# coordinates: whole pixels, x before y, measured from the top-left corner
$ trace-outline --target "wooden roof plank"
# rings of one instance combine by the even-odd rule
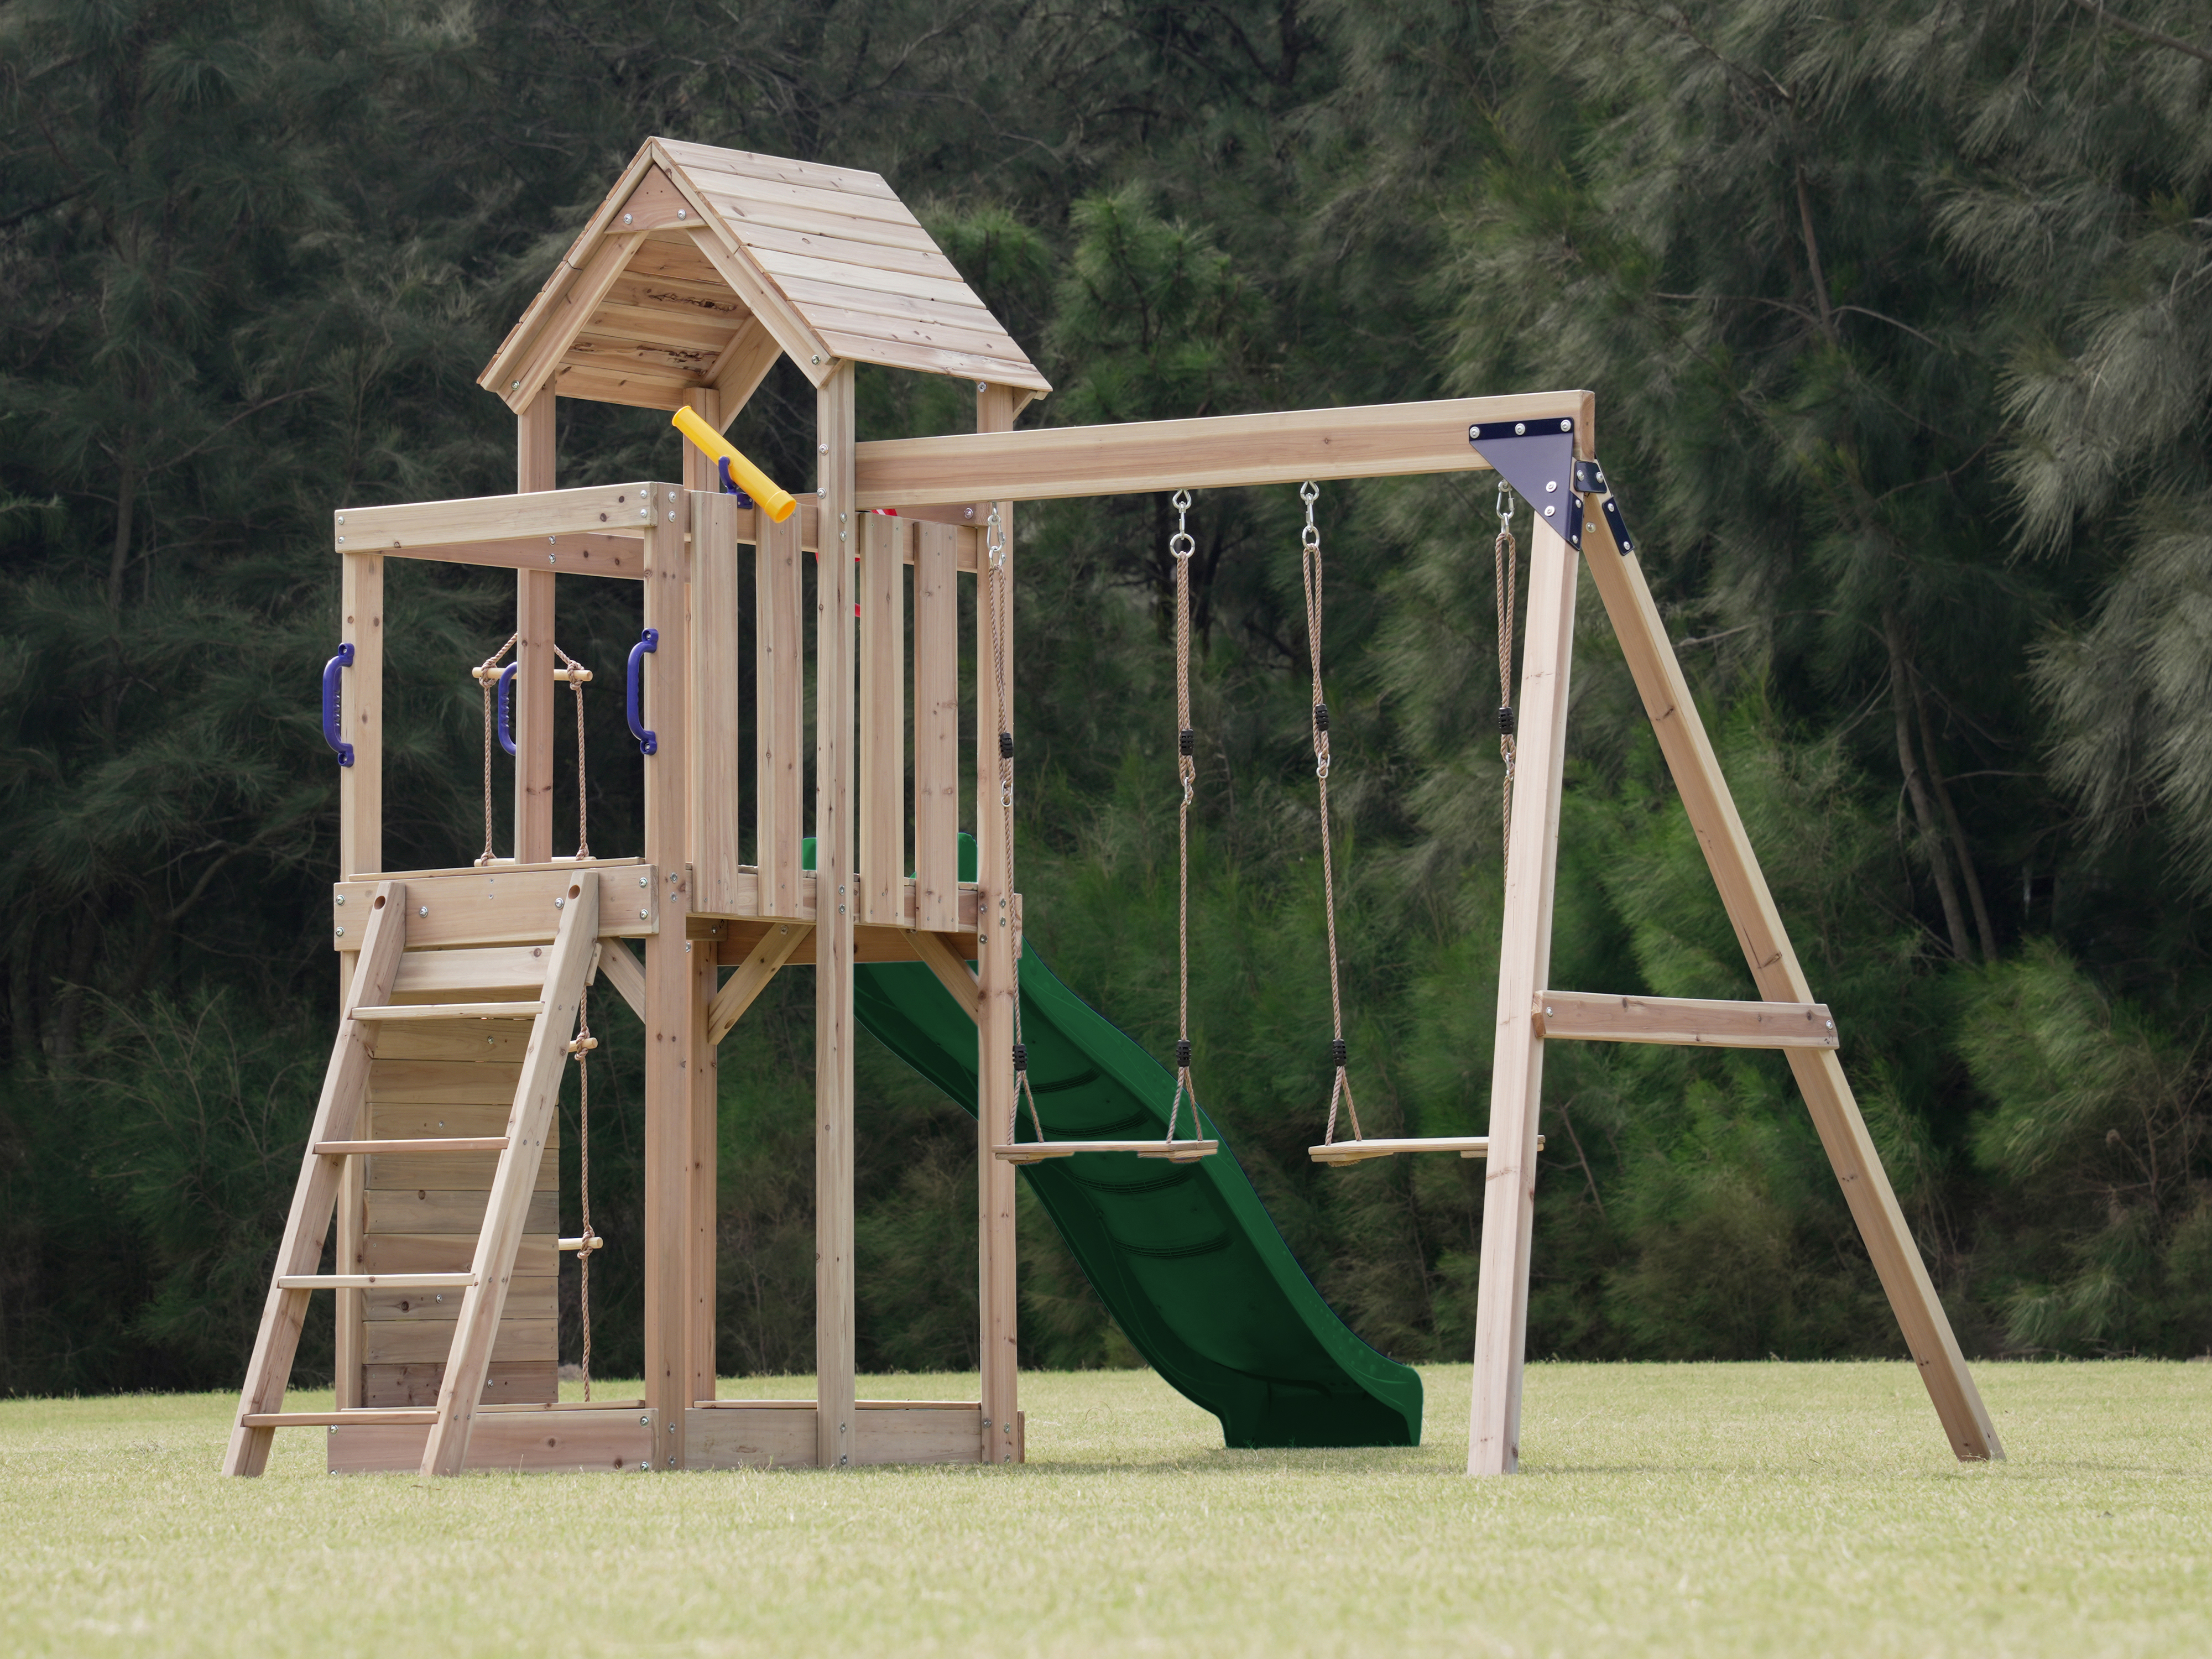
[[[1049,384],[1034,367],[1027,362],[994,358],[974,353],[949,351],[919,344],[891,343],[825,329],[820,337],[836,355],[887,366],[911,368],[921,372],[986,380],[1006,386],[1049,391]]]
[[[697,246],[739,297],[779,340],[782,349],[818,387],[832,372],[831,352],[802,313],[747,257],[735,251],[724,251],[708,230],[692,232]]]
[[[709,146],[663,137],[653,140],[689,171],[706,170],[836,189],[896,200],[896,194],[880,173]]]
[[[574,398],[672,410],[685,405],[687,386],[624,369],[618,370],[562,364],[551,381],[557,395]]]
[[[962,280],[958,268],[933,244],[927,247],[851,240],[833,232],[792,230],[756,222],[747,223],[746,241],[757,257],[773,252],[804,256],[842,264],[863,264],[874,269],[958,281]]]
[[[972,309],[989,318],[991,314],[964,283],[947,279],[877,270],[867,266],[764,251],[755,256],[761,265],[777,279],[779,285],[796,298],[801,284],[836,289],[842,295],[867,293],[904,299],[912,306],[924,307],[945,307]]]

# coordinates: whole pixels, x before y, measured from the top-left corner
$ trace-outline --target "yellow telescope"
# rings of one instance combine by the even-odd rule
[[[671,422],[702,453],[726,464],[728,476],[774,522],[782,523],[796,510],[796,500],[776,485],[696,411],[687,407],[675,410]]]

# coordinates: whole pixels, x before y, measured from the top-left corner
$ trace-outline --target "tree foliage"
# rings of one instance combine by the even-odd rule
[[[218,1384],[236,1374],[328,1034],[319,893],[333,862],[336,788],[310,699],[336,614],[331,507],[507,489],[508,423],[472,377],[639,139],[650,132],[882,170],[1056,383],[1034,418],[1063,424],[1586,385],[1662,608],[1901,1198],[1970,1347],[2020,1352],[2191,1352],[2212,1342],[2203,897],[2212,884],[2211,33],[2186,0],[918,0],[425,4],[422,0],[0,2],[0,1389]],[[1199,1085],[1315,1279],[1365,1335],[1405,1358],[1462,1353],[1473,1319],[1481,1182],[1456,1159],[1317,1171],[1304,1158],[1328,1081],[1297,504],[1288,490],[1212,493],[1195,504],[1201,779],[1193,990]],[[1357,1084],[1370,1132],[1468,1132],[1486,1119],[1499,894],[1492,489],[1464,477],[1323,487],[1341,931]],[[1774,1058],[1559,1045],[1549,1058],[1531,1337],[1540,1351],[1615,1357],[1890,1352],[1898,1340],[1811,1127]],[[1067,980],[1158,1051],[1173,1036],[1173,727],[1163,492],[1022,510],[1023,877],[1031,934]],[[1553,979],[1595,989],[1740,996],[1749,980],[1594,600],[1578,629]],[[811,1001],[790,975],[727,1041],[722,1068],[722,1350],[749,1370],[811,1364]],[[863,1361],[886,1368],[973,1362],[972,1204],[964,1118],[872,1050],[860,1176]],[[452,864],[477,844],[477,693],[465,674],[509,628],[506,585],[437,568],[393,585],[388,863]],[[617,1014],[594,1105],[602,1367],[638,1342],[636,1042]],[[1024,1218],[1024,1352],[1055,1364],[1129,1357],[1047,1227]],[[562,405],[564,481],[664,473],[673,440],[636,411]],[[957,430],[969,418],[957,384],[868,371],[860,390],[868,435]],[[811,398],[779,372],[739,418],[738,440],[790,477],[809,472]],[[611,851],[638,810],[611,706],[590,710],[594,837]],[[619,606],[563,592],[562,642],[589,663],[620,655]]]

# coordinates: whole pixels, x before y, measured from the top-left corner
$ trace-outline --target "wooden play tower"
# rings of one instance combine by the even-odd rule
[[[339,1025],[224,1468],[259,1474],[278,1427],[322,1429],[332,1470],[663,1469],[1021,1460],[1015,1280],[1014,1044],[1022,912],[1000,805],[1016,714],[988,672],[962,708],[960,620],[1011,654],[1016,501],[1497,468],[1536,508],[1490,1135],[1475,1141],[1371,1143],[1374,1154],[1440,1149],[1488,1157],[1472,1470],[1516,1465],[1542,1048],[1548,1039],[1722,1042],[1786,1053],[1957,1455],[1997,1455],[1996,1441],[1844,1078],[1829,1011],[1813,1001],[1729,799],[1594,452],[1594,399],[1581,391],[1097,428],[1013,430],[1017,415],[1049,386],[878,175],[653,138],[638,153],[480,378],[517,416],[514,495],[337,511],[343,644],[325,678],[331,738],[342,753],[340,865],[327,925],[342,967]],[[976,1024],[981,1397],[957,1401],[856,1399],[854,1267],[855,964],[924,963]],[[1576,571],[1588,562],[1765,1000],[1746,1004],[1575,995],[1546,988]],[[811,964],[816,989],[817,1398],[810,1403],[716,1397],[716,1045],[780,969]],[[409,558],[515,570],[513,853],[453,870],[387,871],[382,854],[386,574]],[[643,1022],[645,1395],[636,1401],[556,1406],[557,1093],[587,981],[618,993]],[[556,585],[564,576],[637,583],[643,624],[629,665],[646,813],[638,856],[556,856]],[[816,477],[787,519],[723,488],[708,449],[686,441],[681,481],[556,487],[556,397],[682,411],[725,428],[782,356],[817,388]],[[858,364],[955,378],[975,386],[975,434],[862,444],[854,429]],[[310,1296],[337,1293],[337,1409],[288,1413],[283,1401]],[[962,727],[972,720],[974,812],[962,823]],[[740,745],[740,686],[755,685],[755,741]],[[978,878],[960,879],[961,832],[975,839]],[[750,562],[752,626],[739,627],[739,586]],[[802,614],[807,557],[817,556],[811,619]]]

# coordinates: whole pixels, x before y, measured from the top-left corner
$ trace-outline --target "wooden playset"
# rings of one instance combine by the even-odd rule
[[[1075,428],[1014,429],[1048,384],[878,175],[657,139],[646,143],[480,379],[518,417],[516,494],[337,511],[343,641],[325,675],[325,728],[341,762],[341,866],[328,923],[342,973],[338,1029],[223,1468],[259,1474],[279,1427],[324,1431],[332,1471],[699,1468],[1022,1460],[1016,1365],[1014,1180],[1023,1164],[1133,1339],[1176,1384],[1220,1412],[1231,1443],[1320,1444],[1419,1439],[1419,1382],[1341,1332],[1282,1248],[1192,1092],[1187,1028],[1171,1079],[1024,960],[1012,866],[1014,504],[1050,498],[1307,483],[1307,578],[1322,787],[1328,773],[1312,481],[1492,469],[1530,504],[1534,525],[1508,854],[1490,1131],[1480,1139],[1372,1140],[1335,1133],[1349,1088],[1340,1015],[1322,1163],[1426,1152],[1487,1158],[1469,1472],[1516,1467],[1543,1052],[1553,1039],[1771,1047],[1786,1054],[1956,1455],[2002,1453],[1844,1077],[1830,1012],[1814,1000],[1734,807],[1594,449],[1594,398],[1578,391]],[[1764,1001],[1693,1001],[1564,992],[1547,983],[1577,565],[1604,603]],[[854,1370],[855,1029],[907,1032],[927,997],[966,1032],[915,1060],[976,1113],[981,1397],[958,1401],[860,1399]],[[715,1361],[717,1044],[780,970],[815,970],[817,1387],[811,1402],[719,1399]],[[383,868],[383,684],[386,572],[412,558],[515,569],[516,634],[487,664],[487,848],[475,866],[419,872]],[[643,1025],[645,1170],[643,1264],[645,1395],[557,1405],[556,1288],[564,1253],[587,1275],[595,1235],[560,1237],[556,1098],[563,1069],[595,1043],[578,1018],[590,983],[619,994]],[[554,643],[561,578],[637,584],[643,624],[624,687],[644,780],[643,847],[636,856],[555,854],[556,691],[591,678]],[[682,480],[557,489],[553,472],[557,396],[668,410],[684,434]],[[817,388],[817,480],[795,504],[720,435],[783,356]],[[864,443],[855,432],[854,369],[865,362],[974,384],[975,434]],[[311,1295],[337,1295],[337,1409],[288,1413],[283,1401]],[[490,738],[514,752],[514,847],[490,848]],[[1187,819],[1194,785],[1185,646],[1177,764]],[[963,722],[973,721],[972,822],[961,823]],[[978,665],[964,711],[959,671],[963,605]],[[754,683],[753,741],[741,745],[740,686]],[[814,554],[811,662],[801,611]],[[1073,1133],[1066,1100],[1098,1103]]]

